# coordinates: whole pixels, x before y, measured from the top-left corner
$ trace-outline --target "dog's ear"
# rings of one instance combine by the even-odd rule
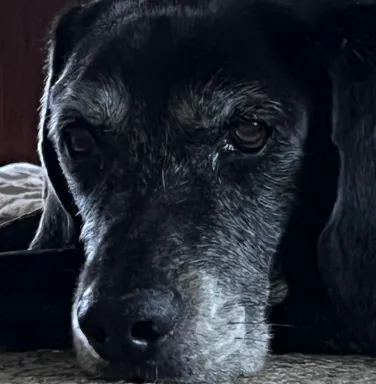
[[[345,330],[352,330],[355,323],[357,335],[361,328],[366,338],[370,331],[376,314],[374,280],[376,272],[376,106],[376,7],[375,1],[359,1],[355,4],[345,5],[338,9],[333,9],[320,16],[317,29],[330,73],[332,84],[333,105],[332,122],[332,139],[338,151],[340,162],[340,170],[337,185],[337,197],[331,216],[320,238],[318,246],[318,266],[332,302],[341,321],[346,321]]]
[[[50,90],[61,75],[75,47],[82,39],[99,11],[101,3],[95,3],[87,6],[77,6],[70,9],[57,18],[53,24],[49,36],[48,53],[46,67],[47,72],[41,106],[38,145],[38,150],[41,162],[45,172],[45,181],[43,198],[44,202],[44,211],[36,234],[30,246],[31,249],[39,249],[62,248],[74,246],[78,243],[80,221],[78,212],[61,169],[59,159],[53,144],[48,137],[48,133],[50,121]]]

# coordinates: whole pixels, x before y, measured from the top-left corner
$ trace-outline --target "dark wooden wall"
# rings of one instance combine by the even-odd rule
[[[24,161],[37,162],[36,147],[36,136],[38,120],[38,107],[43,83],[42,70],[44,58],[44,50],[45,38],[49,23],[54,15],[73,0],[0,0],[0,164],[18,161]]]

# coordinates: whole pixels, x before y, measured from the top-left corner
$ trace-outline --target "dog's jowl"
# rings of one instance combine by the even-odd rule
[[[242,374],[256,372],[262,367],[268,350],[271,333],[266,319],[271,303],[283,301],[287,294],[273,295],[274,279],[279,279],[277,254],[283,259],[288,238],[284,235],[291,226],[291,218],[302,202],[310,206],[305,211],[317,216],[308,226],[302,222],[294,227],[301,237],[296,245],[299,255],[298,266],[305,257],[303,243],[312,245],[329,216],[335,193],[328,186],[325,203],[316,191],[319,185],[336,170],[336,156],[330,165],[322,160],[331,149],[331,99],[329,82],[307,26],[282,7],[265,2],[187,1],[131,1],[109,0],[71,9],[56,21],[52,32],[40,130],[40,153],[46,172],[45,210],[32,249],[83,246],[86,258],[76,290],[72,314],[74,346],[81,366],[93,375],[145,380],[170,379],[190,383],[217,383]],[[291,283],[292,290],[301,279],[303,285],[312,280],[299,274]],[[311,232],[305,239],[301,227]],[[301,187],[308,181],[315,189]]]

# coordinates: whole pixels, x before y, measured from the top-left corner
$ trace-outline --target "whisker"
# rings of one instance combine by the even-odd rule
[[[264,322],[251,322],[253,321],[247,322],[235,322],[231,321],[226,324],[228,325],[242,325],[240,324],[251,325],[256,326],[261,324]],[[271,326],[282,327],[288,327],[293,328],[297,327],[296,325],[288,324],[271,323],[266,321],[265,322],[266,324]]]
[[[166,191],[165,175],[165,169],[163,166],[161,174],[162,176],[162,183],[164,191]]]
[[[274,327],[289,328],[296,328],[296,326],[295,325],[287,324],[282,324],[270,323],[266,323],[269,325]]]
[[[260,339],[252,337],[234,337],[234,340],[251,340],[257,342],[264,342],[265,340]]]

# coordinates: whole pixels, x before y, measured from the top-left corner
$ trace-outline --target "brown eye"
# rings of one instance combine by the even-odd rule
[[[250,120],[252,121],[242,122],[233,128],[231,135],[232,140],[235,146],[240,150],[250,152],[258,152],[264,147],[267,142],[270,135],[271,128],[265,123],[255,120]]]
[[[93,136],[85,129],[75,127],[77,128],[72,128],[68,129],[65,135],[66,139],[66,145],[71,155],[80,156],[86,156],[90,155],[93,151],[95,147],[95,142]]]

